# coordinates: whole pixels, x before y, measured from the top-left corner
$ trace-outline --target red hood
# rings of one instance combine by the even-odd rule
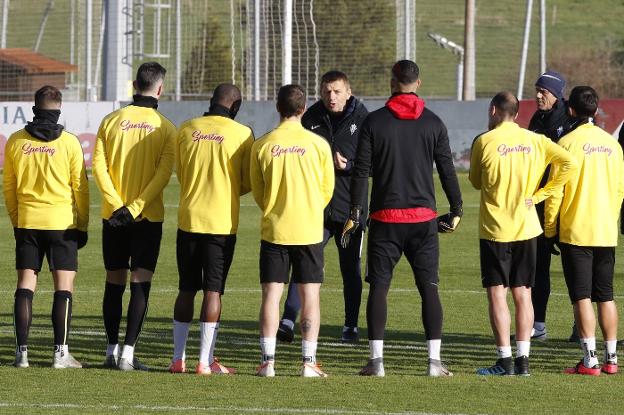
[[[407,120],[414,120],[420,117],[425,107],[425,101],[423,100],[415,94],[411,93],[395,94],[387,101],[385,105],[397,118]]]

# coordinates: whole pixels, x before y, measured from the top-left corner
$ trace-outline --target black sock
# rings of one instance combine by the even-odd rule
[[[124,341],[124,345],[135,346],[148,310],[148,302],[151,282],[143,282],[139,283],[130,283],[131,293],[131,298],[128,306],[126,335]]]
[[[390,286],[378,285],[370,285],[367,306],[367,313],[368,337],[369,340],[383,340],[384,338],[385,327],[387,316],[387,294]]]
[[[120,323],[122,315],[122,300],[125,289],[125,285],[114,284],[109,282],[106,282],[102,305],[103,317],[107,338],[108,344],[117,344]]]
[[[67,344],[67,340],[70,328],[72,311],[72,293],[68,291],[55,291],[51,316],[52,320],[54,335],[54,342],[55,346],[63,345]]]
[[[425,334],[427,340],[437,339],[441,339],[442,330],[443,312],[439,296],[437,285],[430,283],[425,283],[422,285],[417,285],[422,301],[422,316]]]
[[[33,291],[27,289],[19,288],[15,291],[14,312],[14,325],[17,347],[21,350],[26,350],[28,342],[28,337],[32,319],[32,309]]]

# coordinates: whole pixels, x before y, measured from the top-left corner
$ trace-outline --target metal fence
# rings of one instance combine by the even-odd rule
[[[439,46],[442,38],[463,46],[465,2],[458,0],[156,0],[0,0],[2,16],[0,38],[0,71],[0,100],[29,100],[38,85],[51,79],[50,66],[60,70],[51,60],[66,63],[61,75],[65,100],[130,99],[132,73],[143,61],[156,60],[168,68],[165,99],[201,100],[209,98],[212,90],[219,82],[232,82],[239,86],[247,99],[272,100],[285,78],[284,67],[290,68],[291,80],[304,86],[311,96],[317,96],[319,75],[330,69],[341,69],[350,76],[354,93],[363,97],[383,97],[389,94],[389,68],[397,58],[415,59],[421,68],[422,96],[455,99],[457,95],[458,71],[461,55]],[[582,2],[563,0],[546,0],[545,25],[547,32],[547,66],[562,70],[571,83],[603,83],[597,87],[602,94],[617,97],[623,95],[622,46],[624,27],[617,19],[624,14],[622,1],[596,0],[589,9]],[[517,91],[526,13],[526,1],[502,0],[497,2],[476,0],[476,97],[488,97],[502,88]],[[524,89],[527,94],[539,73],[539,10],[533,7]],[[283,36],[289,26],[292,34],[285,45]],[[112,95],[107,86],[115,83],[118,92]],[[285,6],[291,9],[290,20],[286,20]],[[284,60],[285,52],[290,52],[291,61]],[[39,66],[28,64],[37,59],[41,61]]]

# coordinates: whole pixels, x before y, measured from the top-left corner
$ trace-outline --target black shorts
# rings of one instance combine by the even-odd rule
[[[177,263],[179,276],[179,291],[190,291],[207,290],[223,294],[226,280],[232,262],[236,240],[236,235],[218,235],[188,232],[178,229],[176,244]]]
[[[366,281],[372,285],[377,284],[389,286],[391,282],[393,270],[404,253],[413,271],[416,284],[421,285],[427,283],[437,284],[439,280],[438,272],[439,260],[439,245],[436,219],[430,221],[418,223],[386,223],[374,220],[370,221],[367,251],[367,270]]]
[[[275,244],[262,240],[260,250],[260,279],[261,283],[288,283],[289,279],[289,270],[292,266],[292,282],[297,283],[322,283],[324,275],[323,267],[324,265],[323,246],[322,242],[317,244],[305,245],[283,245]]]
[[[480,256],[482,285],[484,288],[502,285],[505,287],[533,287],[535,282],[536,257],[537,253],[537,237],[523,241],[505,242],[498,242],[480,239]]]
[[[139,268],[145,269],[154,272],[159,254],[160,246],[162,235],[162,222],[152,222],[145,220],[133,223],[127,226],[114,228],[109,225],[107,220],[103,220],[102,238],[103,256],[106,270],[111,271],[126,269],[133,271]]]
[[[615,257],[615,247],[586,247],[560,243],[562,265],[570,299],[573,303],[583,299],[591,298],[592,302],[605,302],[613,300],[613,284]]]
[[[15,230],[16,248],[16,269],[31,269],[37,272],[41,271],[44,255],[47,259],[50,271],[62,270],[77,271],[77,231],[73,229],[63,230],[38,230],[32,229],[18,228]]]

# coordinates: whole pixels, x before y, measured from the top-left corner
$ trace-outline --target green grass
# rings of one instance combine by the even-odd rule
[[[257,318],[260,300],[258,276],[259,213],[250,196],[244,197],[236,252],[223,301],[222,323],[216,353],[227,365],[237,368],[240,373],[232,377],[175,375],[165,372],[172,355],[172,313],[177,287],[175,247],[177,180],[173,177],[166,191],[167,214],[161,254],[153,285],[148,318],[137,348],[137,356],[154,370],[149,373],[125,373],[97,368],[104,358],[105,340],[100,309],[104,280],[101,252],[99,195],[93,181],[90,242],[80,253],[80,266],[76,284],[70,350],[90,368],[62,371],[51,369],[52,335],[50,318],[52,287],[50,274],[44,269],[34,301],[34,314],[29,353],[31,369],[18,370],[12,367],[13,351],[12,304],[15,281],[13,243],[7,214],[0,215],[0,227],[6,236],[0,243],[0,326],[0,413],[198,413],[313,413],[330,414],[402,412],[449,413],[586,413],[588,407],[606,413],[624,412],[623,375],[595,378],[566,376],[560,373],[565,366],[574,364],[581,355],[577,346],[566,342],[573,321],[558,258],[553,260],[553,285],[548,317],[549,341],[532,345],[531,378],[477,378],[475,368],[492,364],[496,354],[487,317],[486,297],[480,286],[477,235],[478,193],[469,187],[466,174],[460,176],[466,206],[464,219],[456,234],[441,236],[441,293],[445,314],[443,358],[449,361],[455,377],[436,380],[423,376],[427,357],[420,315],[420,301],[408,266],[404,260],[397,266],[390,294],[385,356],[386,377],[382,379],[361,378],[355,375],[369,355],[365,340],[356,346],[343,346],[337,340],[342,324],[343,303],[335,247],[326,249],[326,281],[322,290],[322,323],[318,356],[330,378],[324,379],[299,379],[300,337],[291,345],[277,345],[277,378],[264,380],[253,376],[259,357]],[[194,323],[188,345],[188,366],[195,367],[198,351],[198,324]],[[622,271],[618,263],[616,277],[616,294],[622,292]],[[361,326],[365,326],[365,299],[360,314]],[[445,211],[446,200],[439,194],[440,211]]]

